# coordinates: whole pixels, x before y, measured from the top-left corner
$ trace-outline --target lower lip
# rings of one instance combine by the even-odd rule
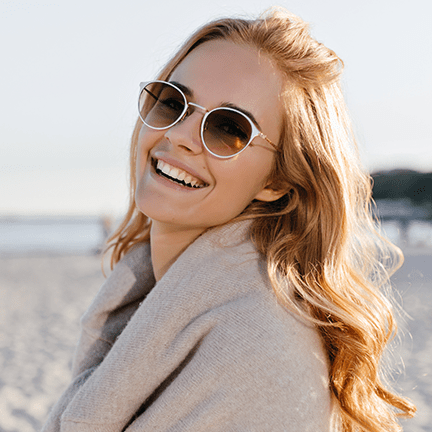
[[[157,181],[166,186],[179,191],[190,192],[196,192],[205,189],[205,187],[201,188],[193,188],[185,186],[184,186],[161,175],[157,174],[157,173],[153,165],[151,165],[151,176]]]

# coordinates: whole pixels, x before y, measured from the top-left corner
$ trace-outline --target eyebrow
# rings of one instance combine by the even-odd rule
[[[221,107],[227,107],[235,109],[241,112],[247,116],[254,123],[257,128],[261,131],[261,128],[259,124],[252,113],[232,103],[228,102],[224,103],[222,103]],[[174,81],[170,81],[170,82],[180,89],[185,95],[189,97],[193,97],[193,91],[188,87],[178,82]]]
[[[251,112],[240,107],[232,103],[223,103],[222,105],[223,107],[227,107],[235,109],[238,111],[242,112],[244,114],[254,123],[257,128],[261,131],[261,128],[259,124]]]
[[[177,87],[187,96],[192,97],[193,95],[193,94],[192,90],[188,87],[187,87],[180,83],[175,81],[169,81],[169,82]]]

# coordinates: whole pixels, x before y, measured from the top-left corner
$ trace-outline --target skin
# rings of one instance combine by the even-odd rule
[[[135,199],[138,208],[152,220],[150,236],[153,268],[156,280],[159,280],[181,253],[203,232],[208,228],[226,223],[240,214],[252,200],[274,201],[284,194],[267,187],[275,155],[273,147],[260,137],[256,137],[247,149],[233,158],[220,159],[208,153],[202,144],[200,136],[200,124],[203,116],[203,112],[195,111],[188,117],[168,130],[156,131],[142,125],[138,142],[138,154],[136,171],[138,184]],[[188,101],[204,106],[209,110],[229,103],[250,112],[258,123],[259,129],[274,143],[278,143],[282,121],[282,106],[279,98],[282,88],[282,78],[269,59],[252,47],[225,41],[209,41],[192,51],[174,71],[170,79],[188,88],[192,95],[187,95]],[[199,189],[188,188],[158,175],[152,165],[153,159],[160,159],[185,170],[204,181],[206,186]]]

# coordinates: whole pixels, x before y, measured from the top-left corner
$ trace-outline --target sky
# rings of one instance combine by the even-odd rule
[[[287,1],[247,0],[165,0],[161,1],[133,0],[83,0],[35,1],[1,0],[0,5],[0,215],[88,214],[120,216],[125,210],[128,200],[128,151],[132,130],[137,117],[136,104],[140,82],[152,79],[191,32],[209,20],[225,16],[254,17],[273,5],[281,5],[310,23],[312,35],[337,53],[345,63],[343,86],[360,149],[363,165],[370,171],[399,168],[432,171],[432,33],[430,29],[432,2],[425,0],[291,0]]]

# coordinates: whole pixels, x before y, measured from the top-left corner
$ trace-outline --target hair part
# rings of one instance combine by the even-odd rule
[[[362,171],[339,80],[344,65],[335,53],[311,37],[306,22],[282,9],[272,9],[256,20],[220,19],[205,25],[190,37],[162,70],[156,79],[167,80],[182,60],[199,45],[214,40],[225,40],[254,47],[272,61],[284,78],[285,87],[281,95],[285,113],[279,146],[281,150],[276,157],[269,180],[271,189],[285,192],[283,197],[273,202],[253,201],[236,219],[252,219],[251,233],[258,250],[266,257],[270,279],[277,297],[281,304],[312,321],[319,330],[327,350],[330,367],[330,387],[340,407],[340,431],[400,431],[396,415],[413,416],[415,406],[386,388],[382,382],[381,363],[384,349],[397,332],[393,309],[385,294],[389,287],[389,276],[402,262],[402,253],[379,234],[371,210],[371,179]],[[112,250],[111,267],[135,244],[149,241],[150,221],[135,206],[137,142],[142,123],[138,118],[133,134],[130,153],[130,197],[129,208],[122,223],[109,239]]]

